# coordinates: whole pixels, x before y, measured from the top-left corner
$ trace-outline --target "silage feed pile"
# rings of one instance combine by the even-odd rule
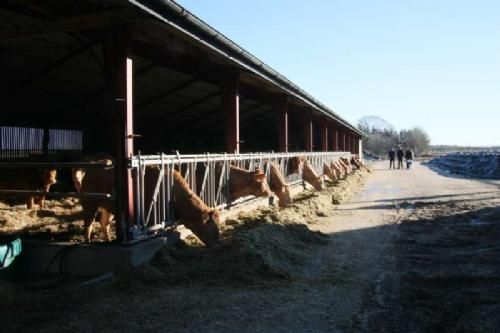
[[[444,170],[453,174],[457,174],[469,177],[493,179],[500,179],[500,152],[479,152],[477,153],[459,153],[449,154],[435,158],[427,163],[429,165]]]
[[[242,212],[235,218],[226,220],[222,228],[220,244],[211,248],[204,247],[193,235],[172,248],[164,248],[149,264],[121,277],[117,282],[124,287],[167,283],[172,284],[233,285],[264,283],[279,280],[296,280],[304,276],[304,267],[314,256],[317,251],[329,241],[329,237],[323,233],[311,230],[308,225],[316,222],[319,216],[327,216],[337,203],[347,201],[352,195],[354,190],[360,186],[367,174],[366,170],[357,171],[346,179],[328,184],[326,189],[319,192],[306,190],[295,196],[293,204],[286,208],[264,207],[247,212]]]

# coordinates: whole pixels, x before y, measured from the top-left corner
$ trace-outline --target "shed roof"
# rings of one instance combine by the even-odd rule
[[[255,74],[283,90],[287,94],[291,95],[301,100],[312,108],[333,118],[349,129],[361,136],[365,136],[365,134],[326,105],[322,103],[281,74],[208,24],[174,1],[168,0],[128,0],[129,2],[161,20],[172,27],[184,33],[193,39],[225,57],[241,69],[247,70]]]
[[[134,24],[134,41],[133,50],[136,60],[135,70],[137,87],[135,96],[138,108],[146,115],[166,111],[158,104],[167,103],[171,110],[167,116],[185,117],[189,121],[193,120],[199,108],[204,116],[220,105],[216,80],[212,81],[219,69],[239,71],[242,84],[241,110],[255,112],[255,119],[269,116],[273,98],[256,102],[266,94],[252,95],[252,88],[261,87],[271,95],[284,94],[302,108],[308,108],[335,120],[356,134],[364,137],[364,133],[282,75],[178,4],[169,0],[79,0],[78,5],[56,0],[18,2],[14,0],[5,0],[0,5],[0,58],[2,62],[3,83],[13,101],[38,106],[57,97],[61,110],[85,107],[97,101],[105,95],[106,81],[99,74],[102,70],[103,55],[98,43],[106,27],[116,24]],[[28,101],[18,98],[30,90],[32,98]],[[167,53],[157,52],[169,48]]]

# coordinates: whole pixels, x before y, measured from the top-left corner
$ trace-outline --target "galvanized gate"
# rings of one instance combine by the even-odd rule
[[[133,171],[135,182],[134,198],[136,219],[134,229],[134,238],[141,238],[175,223],[175,212],[173,208],[173,181],[172,170],[178,170],[188,183],[191,190],[199,196],[206,205],[223,209],[228,209],[234,205],[254,199],[253,197],[241,198],[233,202],[230,200],[229,185],[228,187],[230,165],[235,165],[250,171],[261,169],[269,179],[271,161],[277,165],[289,184],[294,185],[302,182],[302,173],[287,175],[290,159],[294,157],[301,157],[306,159],[319,175],[323,175],[323,165],[343,157],[350,158],[351,152],[316,152],[314,153],[266,153],[232,154],[176,155],[137,155],[130,159],[129,166]]]

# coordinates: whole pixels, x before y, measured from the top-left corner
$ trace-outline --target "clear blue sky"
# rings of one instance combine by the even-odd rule
[[[178,0],[180,4],[287,77],[353,123],[365,115],[377,115],[386,119],[398,129],[420,126],[428,132],[433,144],[488,145],[500,145],[500,0],[481,1],[421,0],[415,1],[285,0]]]

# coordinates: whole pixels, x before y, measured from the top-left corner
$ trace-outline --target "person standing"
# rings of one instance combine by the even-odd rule
[[[393,147],[389,152],[388,154],[389,156],[390,164],[389,169],[393,168],[394,170],[395,166],[395,157],[396,153]]]
[[[408,148],[405,153],[405,157],[407,165],[407,169],[410,169],[413,161],[413,151],[409,148]]]
[[[398,161],[398,169],[403,169],[403,162],[404,152],[401,146],[400,145],[396,153]]]

